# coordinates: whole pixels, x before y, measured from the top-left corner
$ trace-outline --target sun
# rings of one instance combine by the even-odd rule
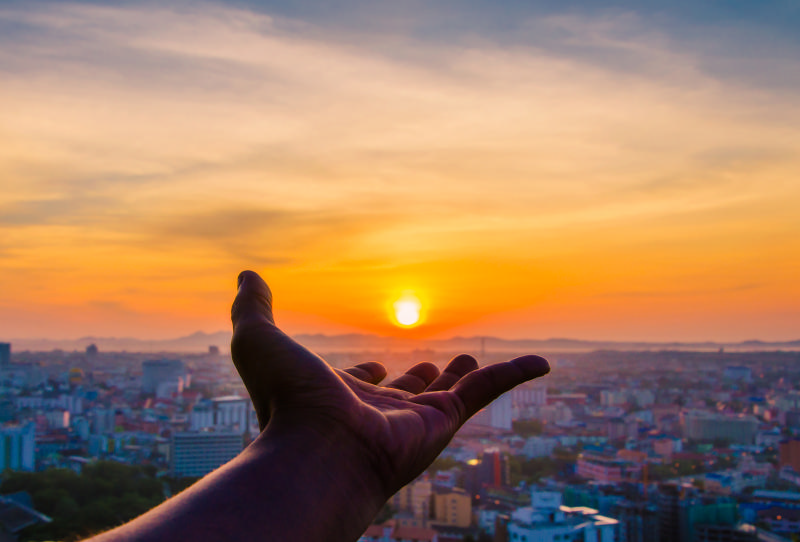
[[[420,301],[413,293],[406,293],[393,303],[394,313],[396,324],[402,327],[412,327],[420,323],[421,318],[422,306]]]

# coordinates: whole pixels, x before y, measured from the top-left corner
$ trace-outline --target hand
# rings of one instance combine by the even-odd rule
[[[233,335],[231,349],[233,361],[249,392],[263,431],[259,438],[268,441],[300,442],[317,449],[334,448],[342,459],[361,471],[361,475],[374,478],[381,503],[422,472],[439,454],[466,420],[497,397],[520,383],[545,375],[550,370],[546,360],[537,356],[526,356],[480,369],[472,356],[462,355],[452,360],[442,373],[431,363],[419,363],[387,386],[377,386],[387,373],[381,364],[374,362],[364,363],[343,371],[333,369],[322,359],[297,343],[276,327],[272,312],[272,294],[264,282],[255,272],[245,271],[239,276],[239,291],[232,307]],[[347,469],[338,469],[338,476],[351,476]]]
[[[132,521],[94,538],[93,542],[192,540],[202,542],[237,540],[304,540],[322,542],[357,541],[387,499],[426,468],[470,416],[513,386],[549,372],[546,360],[536,356],[527,356],[478,370],[474,358],[464,355],[456,357],[441,374],[432,363],[419,364],[385,387],[377,386],[387,373],[378,362],[364,363],[343,371],[331,369],[324,361],[289,338],[275,326],[269,287],[253,272],[243,272],[239,278],[239,290],[232,309],[234,332],[231,349],[234,362],[250,394],[263,432],[241,454],[179,494]]]

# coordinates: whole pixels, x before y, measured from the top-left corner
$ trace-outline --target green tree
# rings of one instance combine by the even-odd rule
[[[541,421],[533,419],[527,420],[517,420],[512,422],[512,429],[515,434],[524,437],[528,437],[540,435],[543,430],[543,425]]]

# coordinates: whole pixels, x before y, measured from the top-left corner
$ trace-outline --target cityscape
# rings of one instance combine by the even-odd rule
[[[800,542],[800,1],[481,0],[389,1],[166,0],[155,2],[0,0],[0,542],[151,541],[386,542]]]
[[[469,420],[428,470],[393,496],[360,541],[509,541],[685,542],[798,540],[800,522],[800,351],[730,351],[663,350],[560,352],[549,355],[553,370],[549,376],[512,389]],[[92,343],[82,351],[16,352],[9,343],[0,343],[0,373],[2,380],[0,463],[0,523],[7,534],[19,540],[73,540],[131,518],[112,517],[106,523],[89,513],[91,496],[61,486],[44,489],[36,476],[65,476],[73,483],[94,476],[131,476],[148,482],[127,486],[128,499],[141,499],[130,511],[139,514],[235,457],[260,432],[254,409],[228,355],[212,344],[204,354],[105,352]],[[442,364],[453,354],[426,349],[401,352],[334,352],[321,354],[339,369],[390,354],[398,364],[424,360]],[[507,358],[508,353],[481,351],[489,363]]]

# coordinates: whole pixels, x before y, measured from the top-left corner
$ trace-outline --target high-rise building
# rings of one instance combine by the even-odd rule
[[[501,453],[497,448],[485,450],[479,461],[470,462],[465,469],[464,478],[464,488],[472,495],[476,495],[484,493],[485,489],[493,487],[495,488],[507,485],[509,481],[509,464],[506,456]]]
[[[512,427],[512,395],[510,392],[500,396],[486,407],[480,411],[471,419],[470,424],[477,425],[487,426],[506,431],[510,431]]]
[[[22,425],[8,425],[0,428],[0,472],[6,469],[14,470],[33,471],[35,467],[35,425],[32,421]]]
[[[10,365],[11,343],[4,343],[0,342],[0,367],[2,367]]]
[[[691,485],[670,483],[659,486],[658,503],[659,541],[680,542],[695,542],[703,533],[703,540],[714,540],[715,533],[727,532],[737,524],[738,507],[736,501],[729,497],[719,497],[701,493]]]
[[[235,432],[181,432],[173,434],[171,442],[170,467],[173,476],[186,477],[204,476],[232,459],[241,452],[244,446],[242,434]]]

